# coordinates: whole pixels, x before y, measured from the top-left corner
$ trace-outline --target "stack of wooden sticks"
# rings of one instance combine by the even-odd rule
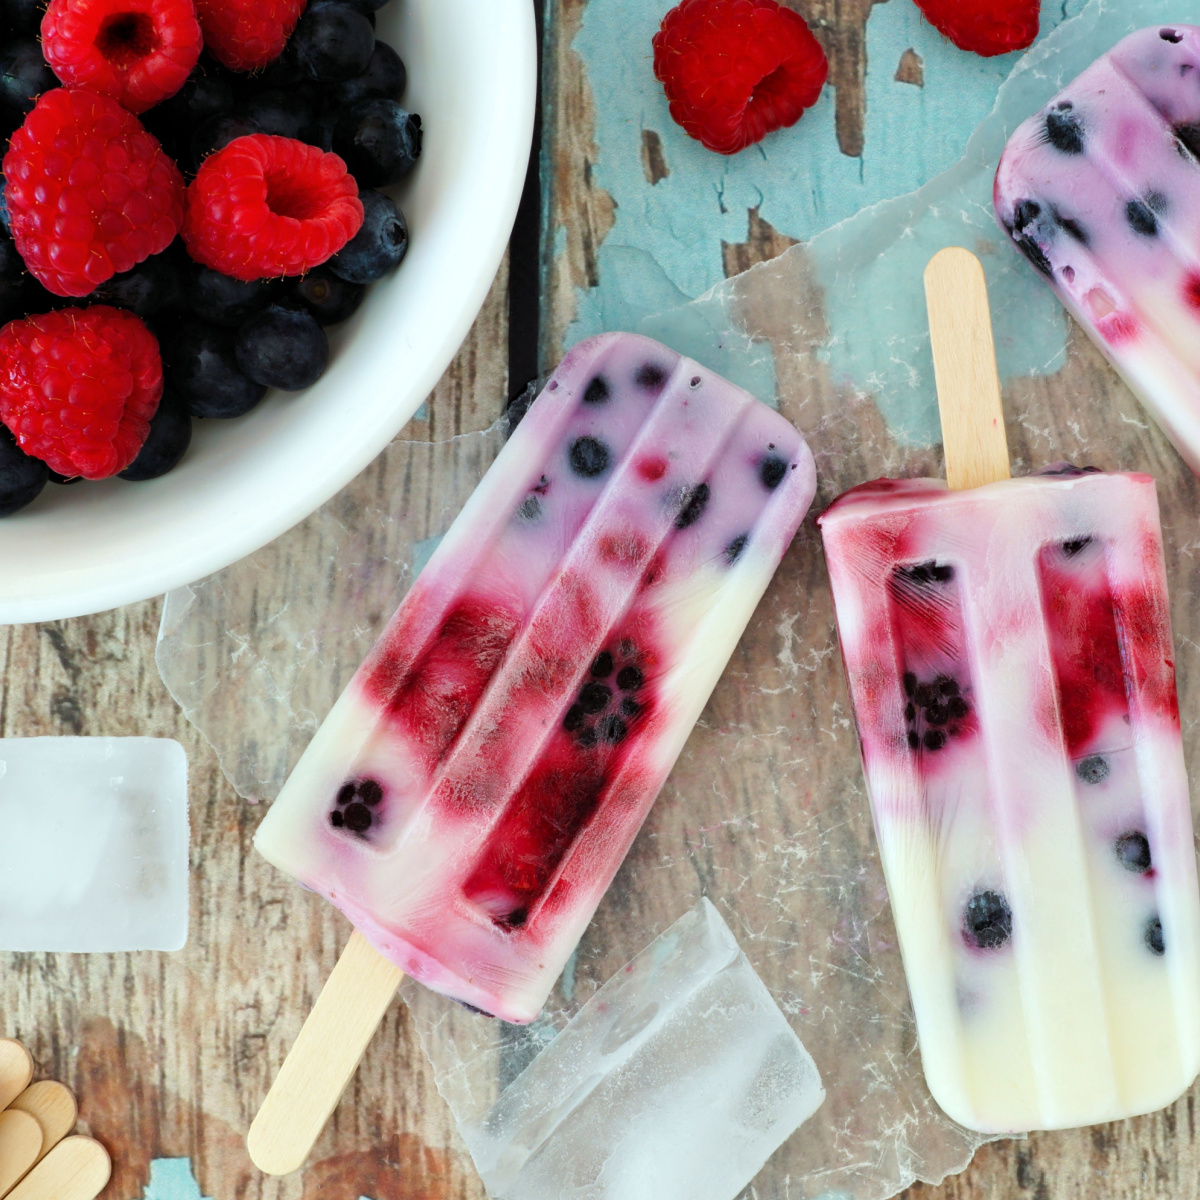
[[[20,1042],[0,1038],[0,1200],[94,1200],[107,1183],[111,1173],[111,1161],[105,1148],[93,1138],[70,1134],[76,1122],[77,1110],[75,1098],[64,1085],[51,1081],[31,1082],[34,1068],[32,1057]]]

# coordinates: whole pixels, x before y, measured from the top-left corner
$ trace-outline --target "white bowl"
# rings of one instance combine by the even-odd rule
[[[498,268],[515,216],[528,162],[536,93],[536,37],[532,0],[394,0],[378,13],[378,34],[398,49],[410,73],[404,104],[423,118],[424,153],[411,178],[393,192],[409,221],[412,245],[398,272],[371,286],[361,310],[333,335],[330,366],[318,384],[297,395],[271,393],[252,413],[233,421],[195,421],[192,447],[180,466],[159,480],[135,484],[119,480],[46,489],[31,507],[0,522],[0,625],[77,616],[145,599],[217,571],[281,534],[325,502],[365,467],[401,429],[435,385],[465,337]]]

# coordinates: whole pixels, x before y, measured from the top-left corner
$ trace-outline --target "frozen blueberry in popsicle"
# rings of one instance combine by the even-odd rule
[[[534,402],[313,741],[255,837],[264,856],[334,902],[377,949],[414,978],[478,1009],[518,1022],[534,1018],[631,843],[811,501],[815,484],[812,457],[803,439],[785,419],[741,390],[647,338],[612,334],[576,346]]]
[[[995,181],[995,213],[1006,231],[1154,416],[1194,471],[1200,468],[1200,26],[1152,26],[1129,36],[1075,79],[1040,112],[1016,129],[1003,155]]]

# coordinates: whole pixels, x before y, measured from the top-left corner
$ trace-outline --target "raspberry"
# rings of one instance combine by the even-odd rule
[[[211,54],[232,70],[247,72],[260,69],[279,56],[296,25],[305,6],[305,0],[196,0],[196,7],[206,46]]]
[[[1039,29],[1040,0],[916,0],[917,5],[928,20],[957,47],[988,58],[1028,47],[1037,36]]]
[[[140,113],[178,92],[198,60],[203,40],[192,0],[50,0],[41,28],[43,53],[47,62],[64,85],[86,88],[114,99],[131,112]]]
[[[130,466],[145,441],[164,386],[158,342],[139,318],[120,309],[100,305],[87,308],[67,308],[10,322],[0,330],[0,419],[10,429],[23,451],[46,462],[51,470],[68,477],[105,478]]]
[[[166,248],[181,228],[185,185],[177,167],[135,117],[111,99],[85,90],[63,87],[45,93],[12,137],[2,164],[12,236],[29,271],[51,292],[65,296],[84,296],[106,280]]]
[[[260,134],[240,137],[206,159],[188,189],[182,233],[190,255],[203,265],[240,280],[297,275],[325,262],[358,232],[364,212],[355,181],[339,156],[292,139]]]
[[[653,41],[655,75],[664,86],[672,118],[691,136],[711,150],[731,155],[775,130],[796,124],[805,109],[816,103],[828,75],[828,62],[821,46],[798,14],[773,0],[683,0],[664,19]]]

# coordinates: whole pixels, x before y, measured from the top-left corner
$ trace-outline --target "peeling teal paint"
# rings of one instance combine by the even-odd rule
[[[186,1158],[154,1159],[150,1165],[150,1180],[143,1194],[143,1200],[210,1200],[203,1196],[193,1173],[191,1161]]]
[[[774,133],[758,145],[729,158],[707,151],[674,125],[650,66],[650,39],[673,0],[589,0],[574,48],[582,56],[592,92],[603,101],[596,106],[598,156],[592,178],[616,200],[615,225],[598,251],[600,286],[578,291],[578,315],[568,334],[568,344],[606,329],[635,328],[643,318],[681,303],[677,297],[696,298],[723,278],[721,244],[746,241],[748,209],[758,207],[761,217],[782,233],[802,241],[870,205],[911,192],[958,160],[973,129],[990,111],[997,91],[1019,55],[984,60],[956,49],[926,23],[910,0],[894,0],[876,5],[867,24],[867,106],[862,157],[850,158],[840,152],[834,130],[834,91],[830,87],[796,127]],[[642,130],[657,132],[670,174],[652,186],[642,168]],[[911,47],[924,60],[925,86],[919,87],[893,79],[902,54]],[[1043,35],[1082,7],[1082,0],[1046,0],[1043,6]]]

